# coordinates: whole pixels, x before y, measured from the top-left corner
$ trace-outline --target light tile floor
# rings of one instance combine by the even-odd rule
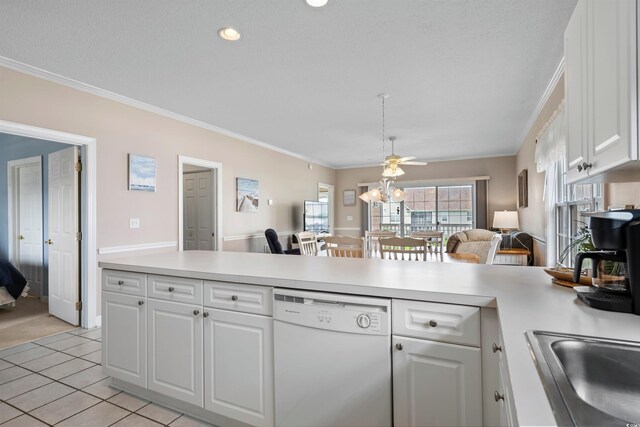
[[[210,425],[171,410],[109,387],[109,378],[101,373],[101,331],[99,327],[91,330],[77,329],[6,349],[0,350],[0,427],[79,426],[114,426],[123,427],[152,426],[193,427]]]

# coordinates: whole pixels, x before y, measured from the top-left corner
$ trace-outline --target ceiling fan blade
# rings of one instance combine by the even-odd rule
[[[405,162],[410,161],[416,159],[416,157],[414,156],[409,156],[407,157],[403,157],[399,159],[398,160],[399,163],[407,163]]]
[[[409,162],[404,162],[401,164],[406,165],[418,165],[423,166],[428,164],[427,162],[415,161],[407,161]]]

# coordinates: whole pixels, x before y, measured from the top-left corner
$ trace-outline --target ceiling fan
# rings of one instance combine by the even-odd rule
[[[395,177],[403,175],[404,171],[398,166],[403,165],[427,165],[427,162],[415,161],[414,162],[415,156],[403,157],[395,154],[395,141],[397,138],[393,136],[388,138],[392,145],[392,151],[391,155],[386,156],[382,165],[385,166],[383,174],[384,177]]]

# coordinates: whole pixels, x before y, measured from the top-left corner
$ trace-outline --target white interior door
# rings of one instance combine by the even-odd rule
[[[13,173],[13,186],[12,191],[15,196],[12,204],[15,209],[15,227],[13,235],[17,242],[13,261],[29,283],[32,295],[40,296],[42,291],[42,266],[43,262],[42,243],[43,238],[42,233],[43,216],[42,211],[42,173],[40,157],[20,160],[22,164],[10,169],[10,173]]]
[[[213,170],[194,173],[185,173],[183,182],[184,194],[184,250],[214,250],[214,246],[215,234],[213,229],[215,209],[213,204],[215,199],[214,195]]]
[[[78,161],[78,153],[76,146],[49,154],[48,188],[49,200],[48,216],[49,220],[49,233],[47,244],[49,252],[49,313],[73,325],[79,325],[79,312],[75,304],[80,301],[79,294],[79,244],[78,233],[80,229],[79,224],[79,206],[78,193],[79,177],[75,167]]]

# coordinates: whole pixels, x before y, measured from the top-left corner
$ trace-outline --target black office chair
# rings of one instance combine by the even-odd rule
[[[276,231],[272,228],[265,230],[265,237],[269,246],[270,250],[272,254],[300,255],[300,249],[283,250]]]

